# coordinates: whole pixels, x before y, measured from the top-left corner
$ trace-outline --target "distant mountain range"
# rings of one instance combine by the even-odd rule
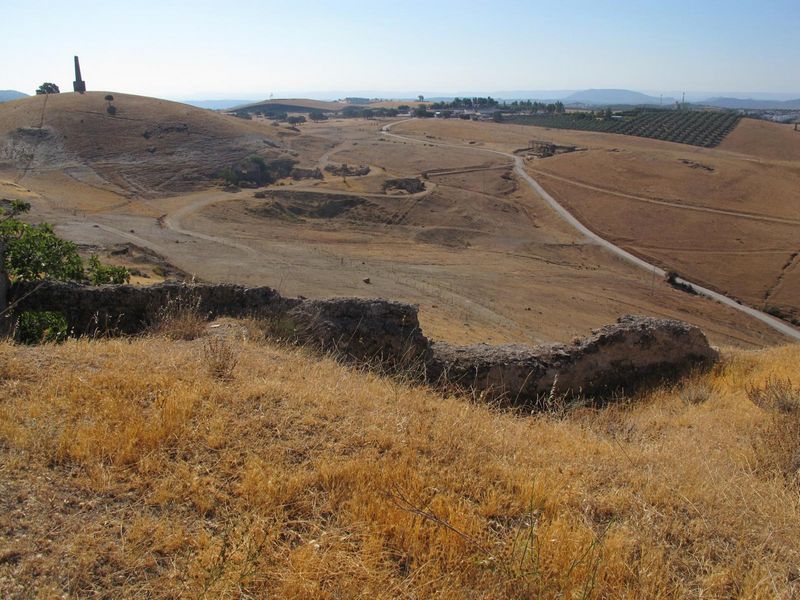
[[[27,94],[14,90],[0,90],[0,102],[5,102],[21,98],[29,96]]]
[[[716,97],[697,103],[700,104],[722,108],[748,110],[757,110],[761,109],[770,110],[800,110],[800,99],[784,101],[751,99],[745,99],[726,97]]]
[[[651,96],[639,92],[623,89],[591,89],[587,90],[575,92],[562,99],[563,104],[612,105],[618,104],[627,105],[669,105],[674,104],[675,99],[669,97],[665,98],[661,97]]]
[[[678,100],[672,95],[657,96],[626,89],[589,89],[585,90],[528,90],[485,92],[433,93],[423,94],[426,102],[449,101],[456,97],[483,97],[490,96],[502,101],[525,100],[535,100],[549,102],[559,100],[567,105],[600,106],[630,105],[635,106],[672,106]],[[696,105],[745,110],[800,110],[800,99],[790,99],[787,95],[759,93],[748,94],[748,98],[742,98],[731,95],[705,96],[698,92],[686,94],[687,100]],[[317,100],[334,100],[351,96],[391,99],[398,101],[417,101],[417,96],[403,92],[343,92],[339,95],[335,92],[314,92],[286,95],[285,98],[313,98]],[[254,99],[232,99],[228,100],[184,100],[183,102],[197,107],[215,110],[225,110],[254,103]],[[0,92],[0,99],[3,94],[9,92]]]

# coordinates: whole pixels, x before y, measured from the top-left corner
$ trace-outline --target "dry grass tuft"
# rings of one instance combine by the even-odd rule
[[[431,392],[426,388],[346,367],[297,349],[231,338],[210,351],[213,337],[183,344],[157,337],[131,340],[70,340],[61,345],[30,348],[0,345],[0,596],[368,598],[581,598],[792,597],[800,593],[795,575],[800,559],[800,503],[795,486],[762,459],[755,443],[773,415],[748,401],[747,390],[776,377],[797,386],[797,347],[754,353],[731,353],[721,367],[695,377],[713,391],[703,402],[685,402],[678,387],[658,389],[610,406],[556,411],[557,415],[523,416]],[[210,357],[236,369],[248,377],[219,377]]]
[[[757,406],[767,411],[788,414],[800,412],[800,387],[795,387],[789,378],[783,379],[776,377],[771,377],[762,385],[749,385],[746,389],[748,398]]]
[[[193,295],[180,295],[169,299],[165,305],[159,311],[151,329],[152,333],[167,337],[174,340],[193,340],[203,336],[207,332],[208,320],[206,315],[202,314],[200,307],[200,298]]]
[[[683,402],[688,405],[693,405],[702,404],[711,400],[715,392],[713,385],[710,384],[707,378],[700,376],[691,376],[683,381],[678,388],[678,395]]]
[[[229,341],[223,337],[215,336],[205,340],[203,346],[204,356],[208,369],[210,375],[215,379],[223,381],[229,381],[233,379],[233,372],[238,362],[238,354]]]
[[[747,397],[753,404],[767,413],[768,421],[760,427],[757,439],[757,452],[767,466],[776,469],[795,484],[800,483],[800,386],[795,386],[790,379],[770,375],[762,385],[752,384],[746,387]]]

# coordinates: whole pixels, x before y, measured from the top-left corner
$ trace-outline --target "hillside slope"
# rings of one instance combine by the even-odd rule
[[[0,344],[0,596],[200,597],[541,598],[792,597],[799,592],[800,532],[796,473],[797,413],[779,414],[758,407],[747,398],[781,389],[799,403],[798,346],[753,353],[729,351],[717,369],[613,406],[537,416],[504,413],[464,398],[448,397],[257,340],[255,325],[224,323],[211,331],[227,331],[227,343],[216,337],[177,343],[164,338],[87,341],[29,348]],[[235,366],[231,379],[213,377],[218,365]],[[768,384],[774,378],[793,378],[792,384]]]
[[[341,102],[327,101],[308,99],[272,99],[236,107],[234,109],[241,110],[245,109],[251,112],[262,111],[267,113],[272,112],[302,112],[306,113],[315,111],[328,112],[340,111],[348,105]]]
[[[74,178],[87,183],[110,182],[129,192],[144,195],[196,188],[223,166],[254,153],[276,154],[276,145],[269,136],[272,132],[264,125],[165,100],[115,93],[111,102],[105,100],[106,92],[90,92],[82,95],[71,93],[32,97],[0,106],[0,167],[14,168],[28,174],[64,171]],[[109,113],[109,104],[115,108],[114,114]]]

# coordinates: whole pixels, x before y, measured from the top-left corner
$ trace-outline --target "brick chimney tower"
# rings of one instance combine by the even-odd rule
[[[75,56],[74,59],[75,76],[75,80],[73,83],[73,91],[83,94],[86,90],[86,83],[82,80],[78,56]]]

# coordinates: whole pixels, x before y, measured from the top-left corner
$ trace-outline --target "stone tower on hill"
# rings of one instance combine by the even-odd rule
[[[79,60],[78,56],[75,56],[74,59],[75,77],[75,81],[73,83],[73,92],[84,93],[86,90],[86,83],[82,80],[81,75]]]

